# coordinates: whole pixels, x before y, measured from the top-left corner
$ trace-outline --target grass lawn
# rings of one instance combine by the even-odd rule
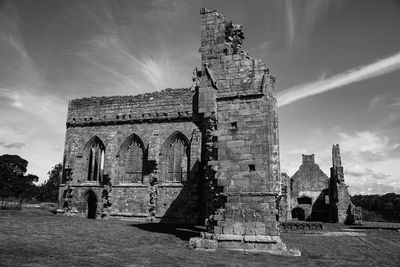
[[[362,230],[367,236],[326,236],[283,233],[282,238],[289,248],[299,248],[302,253],[302,257],[292,257],[255,253],[221,250],[217,250],[213,252],[192,250],[188,248],[188,238],[198,235],[199,228],[181,225],[135,223],[126,221],[112,220],[92,220],[83,218],[54,215],[46,211],[37,209],[27,209],[20,211],[0,210],[0,266],[289,266],[400,266],[400,232],[392,231],[384,231]]]

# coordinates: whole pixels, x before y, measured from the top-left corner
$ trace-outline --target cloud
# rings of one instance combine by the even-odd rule
[[[357,184],[355,184],[350,187],[349,188],[350,194],[354,195],[355,194],[383,194],[396,192],[399,193],[400,191],[400,184],[398,183],[389,183],[391,184],[373,181],[372,182],[368,182]]]
[[[62,151],[65,133],[65,122],[67,107],[67,102],[53,96],[41,94],[27,89],[15,89],[13,90],[1,88],[0,93],[0,98],[8,105],[2,105],[0,109],[2,114],[0,118],[0,125],[3,125],[0,130],[0,136],[2,140],[0,144],[2,154],[17,154],[29,162],[28,171],[39,176],[41,183],[47,176],[47,172],[57,163],[62,161]],[[56,146],[59,150],[53,150]]]
[[[392,100],[394,100],[392,104],[389,105],[389,107],[400,108],[400,98],[398,97],[396,97]]]
[[[388,137],[385,136],[381,137],[377,133],[369,131],[364,131],[358,132],[352,135],[345,133],[338,133],[341,147],[344,147],[348,153],[353,155],[357,157],[360,157],[364,160],[371,158],[373,162],[374,161],[381,159],[387,158],[388,154],[392,152],[398,148],[400,144],[390,141]]]
[[[384,102],[385,98],[384,96],[379,95],[374,97],[368,102],[368,111],[372,111],[373,110],[378,106],[382,104]]]
[[[129,21],[121,25],[120,20],[125,21],[125,16],[130,18],[132,14],[122,13],[118,3],[114,2],[115,13],[108,10],[109,15],[99,12],[90,12],[92,22],[98,29],[96,34],[89,33],[87,38],[81,42],[80,46],[71,50],[69,54],[73,55],[89,64],[91,68],[82,70],[86,74],[89,81],[95,79],[96,87],[111,87],[123,93],[129,94],[133,91],[137,94],[172,87],[182,87],[190,85],[190,70],[186,72],[188,79],[181,78],[187,60],[182,54],[182,43],[176,44],[177,40],[173,40],[168,44],[170,36],[176,35],[176,28],[184,26],[173,24],[178,22],[177,15],[188,6],[182,1],[173,1],[166,3],[162,1],[152,1],[148,3],[152,8],[142,14],[135,14],[137,21]],[[169,35],[165,24],[174,28],[174,32]],[[139,27],[142,22],[152,29],[144,30]],[[104,88],[105,93],[110,90]],[[165,46],[171,46],[168,50]]]
[[[318,21],[324,16],[331,5],[337,1],[321,0],[295,1],[294,0],[283,0],[277,2],[278,7],[274,7],[274,10],[279,10],[281,13],[280,17],[283,18],[283,24],[285,28],[286,38],[287,43],[290,48],[299,47],[306,47],[308,44],[308,39]]]
[[[0,146],[1,146],[7,149],[11,148],[15,148],[19,149],[25,146],[26,144],[22,142],[7,143],[2,141],[0,141]]]
[[[190,84],[191,70],[199,56],[193,49],[192,43],[197,44],[197,39],[184,33],[182,20],[187,20],[187,16],[176,16],[191,6],[182,1],[156,1],[131,4],[118,1],[75,1],[67,5],[51,4],[45,7],[53,12],[39,18],[41,12],[28,12],[30,4],[6,1],[0,5],[0,61],[4,63],[0,69],[0,153],[17,154],[29,161],[28,171],[39,176],[42,182],[52,166],[61,161],[65,135],[65,123],[68,99],[94,95],[109,95],[138,94],[169,87],[182,87]]]
[[[391,176],[391,175],[384,174],[380,172],[378,173],[377,173],[372,170],[368,168],[363,167],[359,165],[354,165],[346,168],[345,169],[345,174],[351,175],[355,177],[360,177],[369,175],[374,179],[378,180],[382,180],[387,178]]]
[[[367,151],[360,151],[359,153],[360,157],[364,159],[366,161],[380,161],[384,159],[384,155],[380,152],[374,152],[366,150]]]
[[[288,173],[289,175],[293,175],[299,167],[301,163],[301,154],[315,154],[315,161],[325,173],[329,176],[330,168],[332,163],[331,154],[332,144],[339,144],[340,146],[342,161],[345,171],[345,181],[349,188],[352,194],[364,193],[373,194],[371,193],[381,194],[379,193],[395,192],[400,193],[400,184],[398,179],[400,175],[400,145],[394,140],[378,132],[368,131],[362,131],[349,133],[338,127],[335,127],[329,130],[325,130],[318,128],[309,130],[302,142],[291,147],[285,147],[287,144],[281,144],[281,170]],[[379,184],[375,187],[378,180]]]
[[[283,91],[279,92],[277,96],[278,100],[278,107],[284,106],[304,98],[323,93],[327,91],[342,87],[352,83],[380,76],[400,69],[400,51],[398,53],[370,64],[358,67],[336,75],[329,78],[292,87]]]

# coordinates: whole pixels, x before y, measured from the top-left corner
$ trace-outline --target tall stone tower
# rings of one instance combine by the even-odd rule
[[[344,175],[343,168],[341,163],[341,159],[339,145],[333,145],[332,152],[332,163],[330,181],[329,191],[330,199],[330,218],[331,222],[338,223],[344,223],[347,217],[349,205],[351,204],[350,195],[348,191],[347,186],[344,181]]]
[[[203,8],[200,12],[201,16],[201,71],[195,71],[198,84],[199,112],[207,123],[206,128],[206,149],[207,154],[206,177],[212,185],[217,200],[215,205],[210,205],[209,213],[214,213],[211,217],[212,225],[208,238],[218,242],[218,246],[223,248],[274,251],[287,251],[280,239],[276,219],[276,198],[281,186],[280,178],[279,139],[276,99],[274,93],[275,76],[270,75],[266,65],[259,60],[253,59],[242,48],[244,36],[241,25],[235,24],[220,13]]]

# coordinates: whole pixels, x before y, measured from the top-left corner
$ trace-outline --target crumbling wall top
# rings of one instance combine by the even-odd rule
[[[115,122],[120,123],[133,121],[175,119],[188,119],[192,117],[192,110],[193,92],[189,89],[184,88],[180,89],[167,89],[160,91],[132,96],[114,96],[94,97],[70,100],[69,104],[67,120],[67,125],[98,124]]]
[[[333,167],[337,167],[342,166],[341,162],[341,158],[339,144],[335,144],[337,145],[333,145],[332,150],[332,161]]]
[[[273,94],[275,79],[269,72],[268,68],[261,60],[253,59],[242,47],[245,37],[240,24],[235,24],[225,16],[214,10],[213,11],[203,8],[200,12],[202,16],[201,21],[201,48],[200,46],[202,70],[199,84],[201,88],[213,88],[217,90],[217,98],[233,97],[262,94],[269,95],[273,98]]]

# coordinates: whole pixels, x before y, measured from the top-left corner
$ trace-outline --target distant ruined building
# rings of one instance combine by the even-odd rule
[[[241,25],[234,24],[227,18],[216,11],[201,9],[201,69],[194,69],[192,89],[171,89],[135,96],[96,97],[71,100],[69,104],[64,155],[64,170],[59,199],[67,214],[78,214],[92,218],[101,217],[129,217],[151,221],[197,223],[204,224],[206,219],[209,232],[201,238],[191,240],[191,246],[207,248],[218,246],[223,248],[274,251],[289,253],[279,236],[277,220],[278,211],[276,207],[277,197],[281,190],[280,173],[278,117],[274,88],[275,80],[264,63],[251,57],[242,48],[244,36]]]
[[[280,170],[278,115],[274,90],[275,80],[264,63],[251,57],[242,48],[244,36],[241,25],[234,24],[222,14],[202,8],[201,13],[201,67],[194,70],[192,87],[185,89],[171,89],[134,96],[93,97],[71,100],[68,109],[62,180],[59,193],[59,201],[66,214],[85,216],[89,218],[127,217],[156,222],[207,223],[208,232],[190,241],[191,247],[257,250],[299,255],[299,252],[287,250],[279,235],[277,218],[288,220],[293,215],[298,218],[327,218],[327,195],[329,199],[331,215],[341,222],[350,202],[345,184],[339,156],[335,158],[330,181],[315,163],[313,156],[303,156],[303,164],[298,173],[290,179],[285,178],[282,189]]]
[[[282,176],[282,186],[288,193],[284,194],[287,198],[281,198],[279,205],[280,221],[302,220],[352,224],[361,223],[361,208],[355,207],[351,202],[348,187],[344,181],[344,176],[339,147],[339,145],[333,145],[332,152],[332,165],[330,174],[330,178],[323,172],[315,162],[314,154],[310,155],[302,155],[302,164],[297,172],[290,178],[284,174]]]

